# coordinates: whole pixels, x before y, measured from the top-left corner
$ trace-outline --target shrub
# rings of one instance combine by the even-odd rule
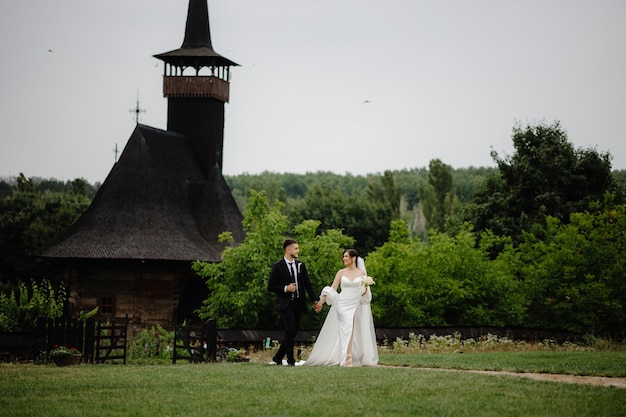
[[[22,281],[18,282],[17,287],[12,292],[0,294],[0,332],[17,332],[29,330],[35,328],[38,317],[53,318],[57,318],[63,316],[63,309],[66,298],[65,288],[60,284],[56,289],[49,280],[43,279],[39,284],[33,280],[30,283],[30,287]]]
[[[592,347],[586,348],[573,343],[568,342],[561,344],[549,339],[536,343],[531,343],[524,341],[516,341],[505,337],[501,337],[492,334],[488,334],[477,339],[472,338],[462,339],[459,333],[444,336],[432,335],[427,339],[424,335],[411,333],[410,332],[408,340],[399,338],[390,344],[386,344],[381,348],[383,352],[403,354],[426,353],[447,353],[480,352],[525,351],[579,351],[594,350]]]
[[[165,330],[162,326],[158,325],[149,329],[143,329],[140,333],[133,335],[129,348],[129,357],[133,359],[171,359],[174,337],[174,332]]]

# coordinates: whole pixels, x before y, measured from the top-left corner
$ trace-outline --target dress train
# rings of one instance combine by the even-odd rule
[[[378,351],[376,343],[376,338],[370,304],[372,297],[370,289],[363,295],[362,276],[351,281],[345,277],[341,278],[341,294],[330,287],[325,287],[322,294],[327,296],[327,303],[331,306],[325,321],[316,340],[312,351],[304,365],[334,365],[347,366],[348,344],[352,337],[351,363],[353,367],[364,366],[373,366],[378,364]]]

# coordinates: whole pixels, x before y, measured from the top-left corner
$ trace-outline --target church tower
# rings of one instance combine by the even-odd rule
[[[230,67],[239,65],[216,53],[212,47],[209,24],[207,0],[190,0],[184,40],[181,48],[153,56],[164,61],[163,95],[168,99],[168,113],[167,130],[183,134],[190,140],[193,151],[200,165],[203,174],[206,178],[216,166],[221,173],[223,158],[224,111],[224,103],[229,101]]]
[[[172,331],[177,321],[194,318],[195,313],[209,295],[205,282],[190,267],[193,261],[220,262],[222,253],[229,244],[219,239],[221,233],[231,231],[235,245],[245,241],[241,212],[222,174],[222,161],[224,118],[224,104],[229,100],[229,70],[235,63],[217,54],[212,48],[209,31],[207,0],[189,0],[185,37],[182,48],[155,56],[166,64],[162,90],[168,101],[168,120],[167,131],[137,123],[120,156],[87,209],[65,234],[42,250],[39,254],[62,272],[69,295],[68,310],[74,316],[99,306],[96,319],[104,321],[127,316],[135,331],[158,324]]]

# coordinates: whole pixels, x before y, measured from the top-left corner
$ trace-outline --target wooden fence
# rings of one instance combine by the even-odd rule
[[[32,360],[48,360],[51,351],[58,346],[65,346],[69,348],[75,348],[81,352],[82,356],[81,361],[85,363],[100,363],[113,360],[122,360],[126,364],[128,317],[122,320],[118,320],[108,324],[98,323],[92,318],[84,320],[67,318],[51,319],[40,318],[34,330],[27,332],[0,334],[0,359],[13,361]]]
[[[95,336],[95,363],[103,363],[118,360],[122,360],[126,365],[127,348],[128,344],[128,315],[122,320],[118,319],[114,319],[109,323],[98,323]]]
[[[216,328],[216,323],[212,318],[205,322],[200,323],[190,322],[175,325],[174,344],[172,359],[173,364],[176,364],[177,360],[183,359],[193,363],[207,362],[216,360],[217,337]]]
[[[20,360],[47,359],[51,350],[56,346],[75,347],[83,353],[82,361],[86,363],[103,363],[115,361],[126,361],[129,342],[128,333],[128,316],[108,323],[99,323],[92,319],[83,320],[75,319],[38,320],[36,329],[30,332],[14,333],[0,333],[0,360],[22,361]],[[225,347],[246,348],[253,346],[260,349],[269,348],[277,341],[282,340],[283,330],[229,329],[217,329],[213,319],[206,322],[175,323],[174,344],[172,359],[174,365],[179,359],[195,363],[215,361],[218,350]],[[462,339],[477,338],[490,334],[515,340],[525,340],[531,342],[550,340],[560,343],[568,341],[576,343],[582,340],[581,335],[549,330],[509,327],[428,327],[376,328],[377,343],[392,342],[398,339],[408,339],[411,334],[422,335],[428,339],[432,335],[444,336],[458,334]],[[297,345],[308,345],[312,343],[320,330],[300,330],[295,341]]]
[[[42,352],[45,352],[47,358],[51,350],[59,346],[66,346],[70,348],[75,348],[82,353],[82,362],[93,362],[94,352],[94,337],[95,319],[89,319],[84,320],[76,319],[62,319],[42,319],[38,320],[37,331],[40,336],[40,340],[44,340]]]

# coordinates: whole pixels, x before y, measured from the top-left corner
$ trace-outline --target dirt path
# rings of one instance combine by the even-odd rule
[[[490,371],[472,371],[474,370],[468,372],[485,374],[514,376],[527,378],[536,380],[582,384],[598,386],[619,388],[626,389],[626,378],[601,377],[597,376],[581,376],[557,374],[531,373],[525,373]]]
[[[535,380],[569,383],[582,384],[597,386],[610,387],[626,389],[626,378],[625,378],[590,376],[582,376],[558,374],[537,373],[519,372],[497,371],[465,370],[434,368],[414,368],[419,369],[438,371],[461,372],[467,372],[492,375],[502,375],[527,378]]]

